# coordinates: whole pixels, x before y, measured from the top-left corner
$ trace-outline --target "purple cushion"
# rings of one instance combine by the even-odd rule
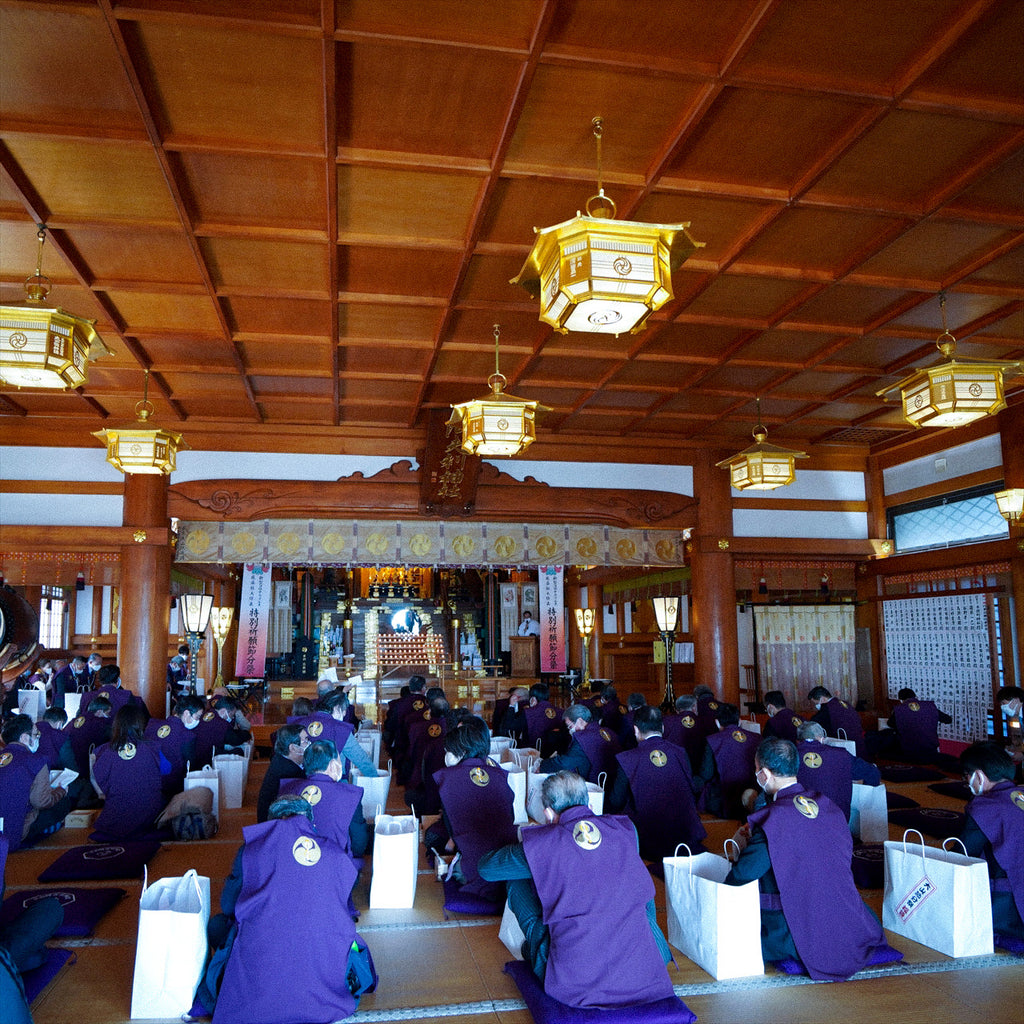
[[[971,794],[969,789],[966,784],[961,781],[946,781],[948,782],[935,783],[928,786],[929,790],[941,795],[965,801],[971,799]]]
[[[38,900],[49,897],[59,898],[64,911],[63,924],[55,931],[54,936],[90,936],[95,926],[104,915],[125,896],[126,890],[119,888],[38,888],[19,891],[7,898],[0,909],[0,926],[10,923],[25,909]]]
[[[865,967],[875,966],[902,961],[904,957],[903,953],[884,943],[872,950]],[[773,962],[775,967],[780,971],[788,975],[806,975],[807,971],[803,963],[798,960],[787,958],[782,960]]]
[[[893,811],[888,814],[890,823],[901,827],[917,829],[925,835],[938,838],[958,836],[962,833],[966,818],[965,813],[930,807],[919,807],[911,809]]]
[[[888,811],[900,809],[920,807],[919,802],[909,797],[891,791],[887,791],[886,798]]]
[[[39,882],[78,880],[141,879],[143,867],[160,849],[160,843],[156,841],[141,841],[99,846],[91,845],[75,847],[68,850],[38,876]]]
[[[91,843],[109,845],[118,845],[128,842],[142,842],[153,841],[160,842],[173,840],[173,835],[169,828],[165,830],[151,830],[132,835],[127,837],[99,830],[95,830],[89,834],[88,838]]]
[[[444,881],[443,885],[445,897],[444,904],[444,912],[484,915],[497,915],[503,912],[503,902],[499,904],[481,896],[463,891],[463,887],[458,884],[454,879]]]
[[[25,972],[22,977],[27,1002],[31,1004],[41,993],[68,961],[72,961],[77,958],[75,953],[71,950],[60,948],[50,948],[47,960],[37,968]]]
[[[997,933],[994,933],[994,945],[998,948],[1000,948],[1019,956],[1024,956],[1024,939],[1009,935]]]
[[[504,971],[512,977],[537,1024],[613,1024],[617,1021],[627,1020],[632,1024],[692,1024],[698,1019],[678,997],[672,996],[653,1002],[631,1006],[627,1008],[583,1009],[569,1007],[547,995],[535,975],[524,962],[512,961],[505,964]]]
[[[851,867],[855,883],[858,889],[881,889],[884,885],[884,849],[882,843],[868,843],[854,845]]]
[[[891,764],[880,767],[880,773],[883,780],[893,783],[923,781],[937,781],[945,778],[944,774],[931,768],[918,765],[902,764]]]

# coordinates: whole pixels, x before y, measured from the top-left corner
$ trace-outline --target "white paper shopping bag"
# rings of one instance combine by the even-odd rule
[[[210,880],[190,869],[184,876],[164,878],[147,887],[148,874],[144,875],[144,882],[140,903],[138,934],[130,1013],[132,1019],[179,1018],[191,1008],[197,983],[204,968],[207,952],[207,929],[210,913]]]
[[[884,842],[885,879],[882,923],[885,928],[952,957],[992,954],[993,950],[993,933],[988,868],[985,860],[946,850],[926,846],[920,832],[907,829],[902,840]],[[915,834],[921,842],[906,843],[909,834]]]
[[[490,749],[489,753],[492,759],[499,763],[504,763],[512,760],[511,749],[514,745],[514,741],[510,738],[505,736],[492,736],[490,742]]]
[[[382,813],[378,807],[375,819],[372,874],[369,901],[370,909],[410,909],[414,905],[417,877],[419,845],[419,822],[414,816],[395,816]]]
[[[889,830],[886,786],[870,786],[854,783],[852,788],[851,811],[849,824],[852,835],[862,842],[869,843],[883,842],[888,839]]]
[[[507,901],[506,901],[499,929],[499,939],[516,960],[524,960],[521,950],[525,937],[519,922]]]
[[[233,754],[220,754],[213,757],[212,768],[219,772],[219,809],[234,809],[241,808],[244,796],[246,768],[246,760],[243,755]]]
[[[219,820],[219,809],[222,805],[220,793],[221,788],[219,771],[211,765],[207,765],[204,769],[187,771],[184,780],[184,790],[202,787],[210,789],[213,794],[213,799],[211,813]]]
[[[527,772],[527,813],[530,820],[540,823],[545,823],[542,799],[542,786],[545,779],[549,777],[549,773]]]
[[[515,824],[524,824],[529,820],[526,808],[527,786],[527,773],[525,769],[513,763],[505,763],[501,765],[505,772],[508,783],[513,792],[513,807]]]
[[[729,860],[711,853],[678,856],[679,849],[689,849],[682,844],[676,848],[676,856],[663,859],[668,923],[668,942],[718,980],[764,974],[760,935],[760,900],[757,880],[741,886],[724,885],[724,881],[730,870]]]
[[[351,783],[363,789],[362,806],[364,819],[372,820],[378,806],[382,808],[386,807],[392,778],[392,763],[389,759],[387,770],[379,768],[377,776],[364,776],[354,766],[350,771],[350,779]]]
[[[17,697],[19,713],[28,715],[34,722],[39,721],[45,709],[45,694],[40,690],[33,688],[29,689],[19,689]]]
[[[381,747],[381,730],[375,727],[364,725],[355,733],[355,738],[366,753],[370,761],[375,767],[379,767]]]

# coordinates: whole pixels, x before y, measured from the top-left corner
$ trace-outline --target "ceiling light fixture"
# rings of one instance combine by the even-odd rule
[[[0,305],[0,380],[12,386],[30,388],[69,389],[81,386],[88,382],[88,361],[111,354],[95,330],[95,321],[77,316],[57,307],[44,305],[53,282],[40,271],[47,228],[40,223],[37,230],[38,247],[36,273],[25,280],[26,302]]]
[[[513,456],[525,450],[535,439],[535,419],[537,411],[549,411],[537,401],[528,401],[503,392],[508,380],[499,371],[499,347],[500,325],[494,324],[495,350],[495,372],[487,379],[492,392],[482,398],[454,405],[449,424],[462,424],[462,449],[468,453],[483,456]]]
[[[145,369],[144,399],[136,404],[137,423],[123,428],[104,429],[92,433],[107,447],[107,461],[123,473],[134,474],[169,475],[176,467],[176,456],[179,449],[188,447],[181,434],[147,424],[154,408],[148,397],[149,370]]]
[[[1001,516],[1010,524],[1024,520],[1024,488],[1011,488],[996,492],[994,496]]]
[[[717,463],[718,468],[729,469],[732,487],[738,490],[771,490],[792,483],[795,478],[795,460],[809,457],[805,453],[766,443],[767,431],[761,422],[760,398],[757,402],[757,425],[751,433],[755,440],[754,444],[731,458]]]
[[[939,293],[942,331],[935,345],[947,360],[931,368],[916,370],[898,383],[876,392],[877,396],[885,396],[898,389],[901,393],[903,418],[916,427],[957,427],[996,413],[1006,407],[1004,395],[1004,377],[1014,376],[1024,371],[1024,365],[1019,361],[993,361],[954,357],[956,340],[947,328],[945,293]]]
[[[578,212],[575,218],[553,226],[536,230],[536,241],[518,276],[509,283],[522,285],[534,298],[540,299],[540,319],[562,333],[570,331],[617,334],[640,331],[651,314],[673,298],[671,275],[703,242],[694,241],[686,230],[690,223],[670,225],[615,220],[616,204],[604,194],[601,163],[602,117],[595,117],[592,122],[597,148],[597,194],[587,199],[585,216]]]

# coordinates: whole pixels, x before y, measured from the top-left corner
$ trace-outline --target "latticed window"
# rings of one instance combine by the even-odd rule
[[[62,588],[54,586],[43,586],[39,616],[39,644],[49,650],[65,647],[65,630],[67,615],[67,607]]]
[[[890,530],[898,551],[903,552],[932,548],[947,547],[1003,538],[1008,535],[1008,525],[999,512],[994,496],[994,488],[980,493],[962,492],[931,503],[904,506],[890,510]]]

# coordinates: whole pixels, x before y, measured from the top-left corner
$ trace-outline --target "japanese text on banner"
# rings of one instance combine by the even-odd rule
[[[235,673],[238,678],[259,678],[264,676],[265,670],[271,591],[271,564],[245,563],[242,582]]]

